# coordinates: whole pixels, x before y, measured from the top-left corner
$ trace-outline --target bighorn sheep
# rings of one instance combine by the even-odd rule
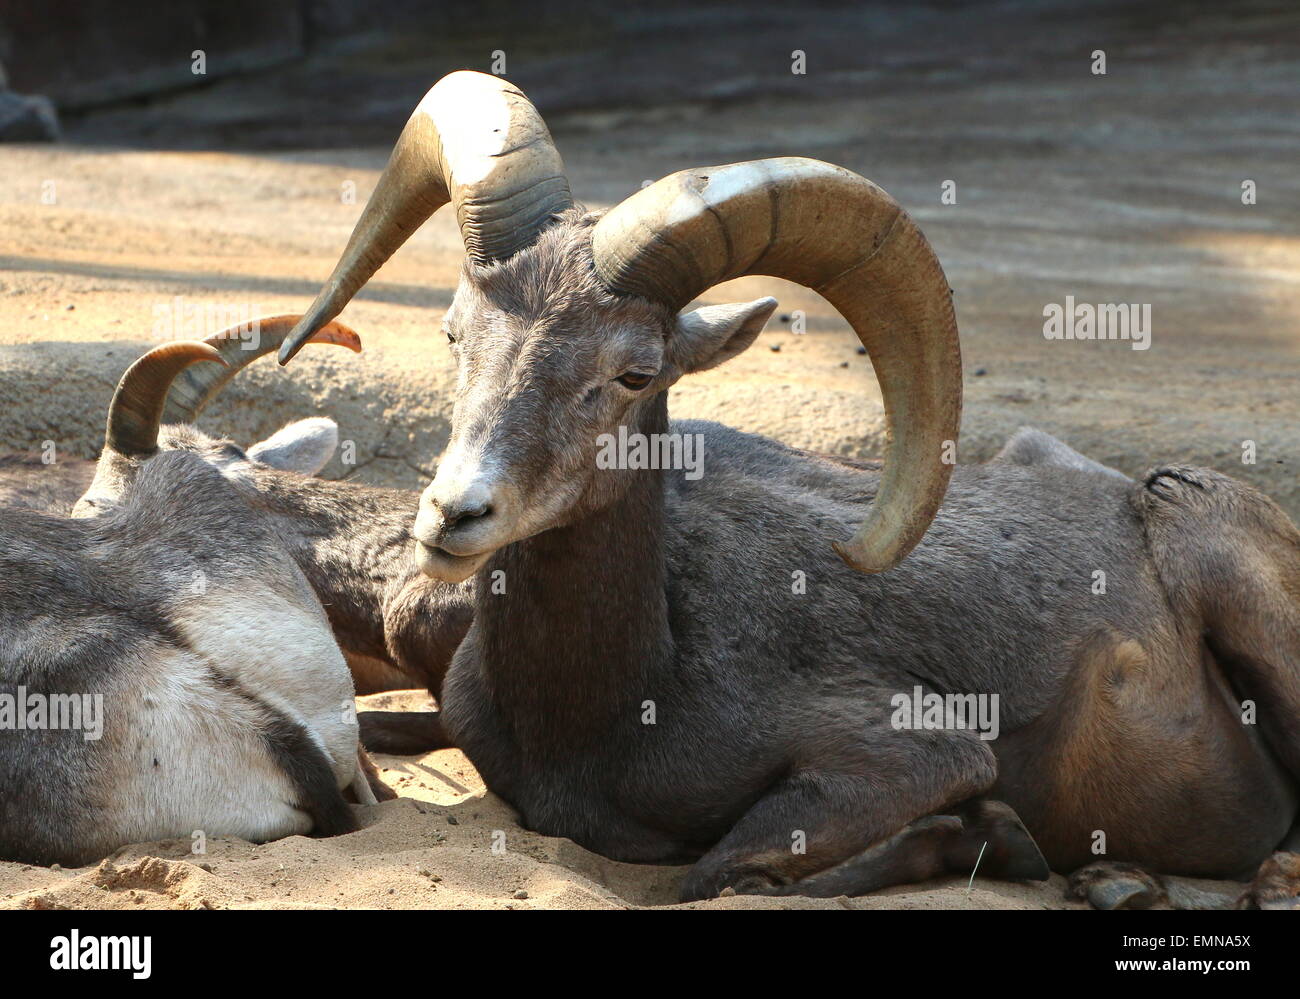
[[[527,826],[628,862],[698,859],[681,888],[684,900],[735,890],[795,895],[857,893],[958,869],[1003,877],[1040,877],[1089,864],[1102,834],[1107,857],[1187,875],[1236,876],[1258,867],[1294,827],[1300,745],[1300,534],[1273,502],[1213,471],[1164,466],[1131,483],[1055,443],[985,465],[954,467],[943,459],[958,433],[962,373],[949,286],[931,248],[905,211],[876,186],[838,166],[792,157],[680,171],[633,195],[602,216],[575,208],[549,132],[526,97],[500,78],[456,72],[434,86],[411,117],[332,277],[280,353],[283,364],[439,206],[453,204],[468,254],[445,325],[460,372],[450,444],[424,497],[414,531],[425,572],[444,581],[501,579],[497,592],[478,586],[474,621],[445,678],[443,710],[448,733]],[[677,312],[717,282],[747,274],[777,275],[815,288],[845,316],[869,352],[881,385],[892,442],[880,475],[707,422],[672,426],[704,439],[704,476],[651,467],[600,468],[601,435],[668,435],[667,388],[684,374],[717,365],[750,346],[773,310],[774,299]],[[899,712],[913,696],[998,695],[1000,737]],[[1241,699],[1253,701],[1259,725],[1243,724]],[[826,545],[857,522],[852,540]]]
[[[412,557],[409,530],[418,501],[417,493],[307,477],[322,469],[337,444],[337,428],[331,420],[316,418],[295,422],[244,452],[227,440],[209,437],[190,424],[240,369],[278,348],[298,316],[277,316],[257,320],[258,336],[252,348],[231,329],[207,339],[227,363],[189,367],[169,381],[170,369],[137,390],[145,405],[162,407],[156,447],[161,451],[184,449],[224,472],[251,508],[259,513],[307,578],[323,604],[360,693],[422,684],[437,698],[452,654],[468,629],[472,615],[471,584],[446,585],[423,576]],[[375,751],[412,753],[448,746],[437,712],[360,712],[362,744]],[[75,506],[74,517],[112,506],[120,481],[139,461],[119,452],[110,438],[92,484]],[[360,350],[360,341],[351,330],[332,323],[327,340]]]
[[[15,502],[1,508],[0,611],[0,737],[14,740],[0,756],[0,858],[80,863],[125,842],[203,831],[266,839],[311,828],[326,834],[352,828],[352,820],[320,766],[322,759],[341,773],[340,743],[349,730],[355,762],[356,726],[350,720],[352,683],[339,684],[337,638],[359,678],[384,668],[426,685],[437,696],[450,654],[470,624],[470,586],[447,586],[420,575],[410,554],[409,525],[417,494],[309,478],[325,464],[337,443],[337,427],[327,419],[300,420],[245,451],[187,425],[228,380],[251,361],[277,348],[297,316],[260,319],[260,344],[251,350],[229,330],[200,343],[169,344],[146,354],[123,377],[110,407],[106,445],[98,463],[15,461]],[[414,751],[448,745],[436,712],[361,712],[362,737],[389,751]],[[103,741],[25,727],[28,704],[49,712],[58,697],[63,712],[103,703]],[[350,791],[360,801],[373,801],[364,777],[383,790],[363,753],[363,774],[350,778]],[[317,339],[360,348],[356,334],[333,323]],[[22,500],[74,514],[71,521],[22,508]],[[90,802],[112,798],[115,807],[92,814]],[[192,797],[174,774],[193,771]],[[247,770],[247,786],[221,783]],[[85,493],[73,504],[66,499],[71,485]],[[65,642],[80,643],[74,656],[60,651]],[[319,701],[328,696],[333,710],[321,716]],[[111,785],[86,776],[107,770]],[[223,365],[186,366],[199,360],[221,360]]]
[[[276,520],[298,563],[322,596],[359,694],[419,685],[437,696],[452,653],[468,628],[471,616],[470,585],[444,586],[424,577],[409,557],[408,523],[418,503],[418,493],[365,487],[351,482],[325,482],[305,491],[271,472],[315,474],[328,461],[337,443],[337,427],[330,419],[312,418],[287,425],[271,437],[247,449],[247,457],[268,480],[268,491],[284,498]],[[187,368],[169,394],[166,384],[156,388],[167,396],[157,445],[162,451],[180,447],[206,455],[214,465],[228,458],[229,441],[214,439],[189,426],[228,381],[250,363],[278,349],[297,316],[277,316],[257,320],[258,340],[250,347],[240,326],[216,334],[205,341],[220,351],[228,366]],[[98,463],[66,456],[48,464],[41,453],[0,455],[0,507],[21,506],[61,515],[69,514],[93,482]],[[364,711],[359,716],[363,744],[373,751],[412,753],[449,746],[436,712]],[[355,335],[340,326],[339,340],[359,348]],[[80,512],[92,509],[88,497]]]
[[[361,801],[374,801],[358,763],[357,726],[351,714],[352,682],[319,601],[266,519],[253,513],[221,471],[186,450],[155,454],[162,400],[151,401],[148,389],[197,361],[220,361],[220,351],[201,342],[177,342],[153,350],[126,371],[110,405],[107,438],[113,461],[101,460],[93,489],[109,508],[91,519],[67,519],[13,506],[0,512],[0,858],[80,865],[128,842],[165,837],[232,834],[259,841],[307,831],[333,835],[356,827],[341,791],[348,789]]]

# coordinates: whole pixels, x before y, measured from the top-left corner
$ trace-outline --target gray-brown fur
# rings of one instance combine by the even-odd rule
[[[252,460],[235,443],[209,436],[187,425],[164,426],[159,441],[160,448],[193,451],[211,465],[231,472],[230,481],[250,508],[264,517],[311,584],[325,608],[340,647],[348,659],[360,692],[391,688],[396,683],[426,687],[437,699],[451,655],[468,629],[472,615],[471,584],[447,585],[422,576],[412,557],[410,523],[418,498],[416,493],[311,477]],[[389,718],[387,713],[361,713],[363,742],[376,751],[418,751],[447,746],[435,713],[419,713],[421,717]],[[414,725],[421,739],[400,746],[397,740]]]
[[[287,547],[320,596],[360,694],[421,685],[437,697],[452,653],[468,628],[472,612],[469,584],[450,587],[422,576],[412,559],[409,525],[419,499],[416,493],[306,477],[258,462],[247,463],[245,496],[266,512]],[[90,487],[97,463],[71,459],[45,465],[39,455],[0,455],[0,506],[24,506],[66,516]],[[375,751],[418,752],[448,745],[436,713],[363,712],[360,718],[363,742]],[[159,448],[192,450],[216,467],[247,459],[247,454],[228,441],[213,438],[190,426],[165,426],[159,438]]]

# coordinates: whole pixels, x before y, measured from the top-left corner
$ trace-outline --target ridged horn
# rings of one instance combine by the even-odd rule
[[[167,391],[178,374],[190,365],[202,361],[225,362],[217,349],[201,341],[177,341],[154,348],[135,361],[122,376],[110,402],[106,431],[106,447],[122,455],[130,457],[146,457],[155,453]]]
[[[776,276],[803,284],[825,297],[849,322],[870,356],[882,391],[889,439],[879,490],[865,520],[852,538],[833,547],[852,568],[869,573],[884,571],[900,563],[925,534],[943,499],[951,472],[946,449],[955,446],[960,423],[962,389],[959,344],[949,285],[929,243],[906,212],[882,189],[848,170],[806,158],[776,158],[677,172],[636,193],[608,212],[593,229],[593,249],[597,273],[610,290],[657,300],[679,309],[717,283],[748,274]]]
[[[501,78],[464,70],[444,77],[428,92],[410,117],[331,277],[280,350],[281,365],[292,358],[315,330],[338,315],[355,294],[416,229],[445,204],[453,204],[467,254],[479,264],[504,259],[533,242],[552,218],[573,206],[561,159],[537,110],[519,90]]]
[[[278,350],[301,316],[293,314],[262,318],[234,326],[206,338],[203,342],[217,350],[225,367],[189,367],[179,372],[170,386],[162,416],[163,424],[193,422],[203,410],[235,376],[256,359]],[[338,345],[356,352],[361,352],[361,339],[353,330],[341,323],[330,322],[311,335],[306,342]]]

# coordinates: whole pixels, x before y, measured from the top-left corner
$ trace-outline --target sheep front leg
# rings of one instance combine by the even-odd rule
[[[361,742],[368,751],[393,755],[417,755],[453,746],[445,732],[439,711],[373,711],[358,712]]]
[[[1006,803],[978,798],[952,810],[952,814],[931,815],[909,824],[903,830],[834,867],[794,883],[772,889],[771,894],[816,897],[857,896],[898,884],[912,884],[950,874],[972,874],[1010,880],[1046,880],[1051,871],[1039,848],[1015,811]]]
[[[835,752],[837,769],[806,769],[780,782],[747,811],[731,831],[690,870],[680,893],[684,902],[713,897],[728,887],[739,893],[838,895],[857,894],[958,869],[972,869],[982,842],[989,842],[988,874],[1020,878],[1045,878],[1050,872],[1032,839],[1008,806],[972,800],[994,784],[997,764],[986,743],[962,733],[883,731],[845,753],[843,745]],[[849,755],[860,764],[851,771],[843,767]],[[964,802],[951,815],[936,814]]]

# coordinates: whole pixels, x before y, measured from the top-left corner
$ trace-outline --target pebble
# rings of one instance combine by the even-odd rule
[[[523,889],[519,889],[513,893],[513,898],[517,900],[529,899],[529,893]]]

